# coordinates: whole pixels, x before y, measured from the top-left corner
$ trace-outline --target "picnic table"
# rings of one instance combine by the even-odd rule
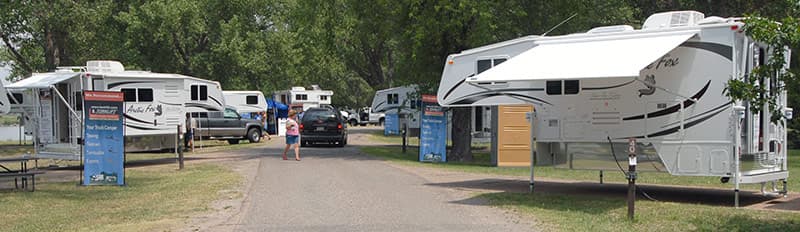
[[[36,167],[38,170],[38,158],[28,157],[13,157],[11,158],[0,158],[0,178],[14,178],[14,183],[15,189],[28,189],[28,179],[32,180],[31,181],[31,191],[35,191],[35,175],[45,173],[37,170],[33,171],[28,169],[28,161],[34,160],[36,163],[35,169]],[[5,163],[19,163],[19,169],[12,169],[8,167],[11,165],[2,165]]]

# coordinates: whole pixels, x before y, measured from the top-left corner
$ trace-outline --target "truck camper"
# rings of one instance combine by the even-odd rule
[[[792,109],[786,105],[786,91],[769,92],[778,96],[778,103],[783,114],[782,122],[772,123],[770,111],[760,110],[750,102],[733,101],[724,95],[728,79],[745,77],[756,67],[765,63],[777,48],[767,46],[749,37],[742,31],[744,24],[739,18],[706,17],[701,13],[693,11],[655,13],[647,19],[640,30],[627,25],[596,28],[584,33],[559,36],[526,37],[528,48],[498,65],[472,76],[470,67],[456,67],[455,54],[448,57],[444,70],[459,69],[461,75],[443,75],[438,93],[438,101],[445,106],[475,105],[534,104],[535,110],[531,113],[533,149],[532,159],[536,164],[575,169],[616,170],[619,163],[627,161],[629,139],[634,139],[640,169],[665,172],[679,176],[714,176],[724,182],[733,181],[737,203],[739,184],[755,183],[783,185],[782,189],[762,190],[766,195],[786,194],[787,164],[787,135],[786,120],[792,116]],[[759,80],[764,85],[774,86],[783,85],[773,78]]]

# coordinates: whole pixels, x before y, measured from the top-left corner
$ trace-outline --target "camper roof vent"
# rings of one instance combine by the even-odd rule
[[[611,26],[606,26],[598,27],[590,29],[587,33],[593,34],[602,33],[618,32],[631,31],[635,29],[632,26],[628,25],[615,25]]]
[[[304,91],[307,90],[303,87],[292,87],[291,90],[294,91]]]
[[[314,90],[320,90],[322,89],[318,86],[320,85],[311,85],[311,89]]]
[[[114,61],[97,60],[93,61],[87,61],[87,71],[92,72],[120,72],[125,71],[124,66],[120,63],[122,62]]]
[[[705,18],[704,14],[696,11],[674,11],[672,12],[666,12],[654,14],[647,18],[643,24],[642,29],[651,29],[666,28],[697,25],[698,22]]]
[[[697,23],[698,25],[715,24],[719,24],[728,22],[730,19],[723,18],[716,16],[712,16],[705,18]]]

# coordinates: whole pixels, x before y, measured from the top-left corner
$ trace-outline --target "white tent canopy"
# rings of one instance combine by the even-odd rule
[[[672,32],[653,34],[645,34],[618,36],[573,38],[556,38],[537,41],[536,46],[509,60],[474,77],[467,79],[467,82],[482,83],[539,80],[601,78],[614,77],[636,77],[643,68],[655,61],[695,35],[698,31],[690,31]]]
[[[30,77],[11,84],[5,88],[25,89],[48,88],[52,85],[71,78],[79,75],[81,73],[71,72],[56,72],[52,73],[45,73],[35,74]]]

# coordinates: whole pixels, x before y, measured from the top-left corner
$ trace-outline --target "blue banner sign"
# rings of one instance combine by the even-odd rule
[[[123,92],[84,91],[84,130],[83,163],[84,167],[83,178],[83,185],[124,185],[124,127],[122,114],[123,106]]]
[[[398,114],[395,113],[391,114],[387,114],[389,113],[385,114],[384,125],[384,135],[399,135],[400,133],[400,126]]]
[[[420,141],[419,158],[421,162],[446,162],[446,154],[447,122],[446,113],[443,107],[439,106],[434,95],[422,95],[423,100],[422,105],[423,110],[421,120]]]

